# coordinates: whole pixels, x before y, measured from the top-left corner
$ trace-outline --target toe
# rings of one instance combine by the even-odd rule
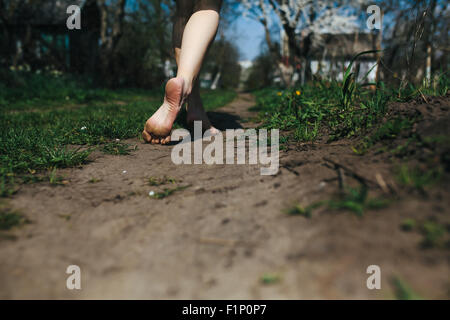
[[[149,142],[151,142],[152,139],[150,134],[146,131],[145,130],[142,132],[142,136],[144,140],[144,141]]]
[[[162,144],[168,144],[170,142],[170,138],[172,137],[168,136],[162,140],[161,143]]]

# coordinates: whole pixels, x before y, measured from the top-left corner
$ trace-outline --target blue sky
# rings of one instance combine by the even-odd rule
[[[226,36],[230,39],[232,39],[239,49],[241,55],[240,60],[253,60],[261,51],[261,46],[264,40],[264,30],[261,24],[254,20],[241,16],[235,20],[231,26],[226,32]]]

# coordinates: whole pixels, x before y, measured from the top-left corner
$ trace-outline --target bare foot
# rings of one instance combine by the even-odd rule
[[[194,121],[202,121],[202,128],[203,132],[210,130],[209,134],[214,135],[220,132],[217,128],[213,127],[203,107],[201,99],[199,95],[192,94],[188,97],[187,102],[187,113],[186,120],[189,127],[193,127]]]
[[[165,88],[165,95],[163,104],[160,107],[146,122],[142,135],[145,141],[153,144],[157,143],[166,144],[170,142],[170,135],[173,124],[181,108],[183,97],[183,90],[184,80],[180,77],[173,78],[168,81]]]

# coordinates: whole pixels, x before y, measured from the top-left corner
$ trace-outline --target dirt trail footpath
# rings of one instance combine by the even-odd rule
[[[327,197],[336,191],[338,183],[335,170],[324,165],[324,157],[336,158],[368,176],[375,173],[372,159],[353,155],[349,145],[344,142],[332,144],[306,144],[294,150],[280,151],[280,170],[276,176],[261,176],[259,165],[174,165],[171,160],[172,146],[147,145],[132,139],[126,142],[138,145],[138,149],[127,156],[114,156],[98,153],[92,155],[92,161],[81,168],[72,168],[60,172],[69,182],[63,186],[53,186],[45,183],[26,185],[8,202],[12,207],[26,216],[31,222],[10,231],[11,239],[0,239],[0,298],[62,298],[75,299],[98,298],[193,299],[217,299],[394,298],[394,290],[390,280],[397,275],[424,298],[447,298],[449,285],[448,251],[440,249],[421,250],[417,245],[421,238],[419,234],[405,233],[398,228],[402,220],[411,217],[412,212],[424,215],[435,210],[448,211],[448,197],[444,196],[436,209],[436,203],[413,198],[394,203],[384,210],[367,212],[362,218],[347,212],[315,211],[311,218],[287,215],[285,210],[299,202],[307,204]],[[251,95],[241,94],[232,103],[209,114],[220,129],[256,126],[247,120],[255,115],[247,110],[255,104]],[[66,285],[66,269],[70,264],[81,267],[81,290],[67,290]],[[368,265],[380,265],[382,290],[367,290]],[[383,173],[383,164],[377,163],[377,170]],[[150,190],[162,198],[149,196]]]

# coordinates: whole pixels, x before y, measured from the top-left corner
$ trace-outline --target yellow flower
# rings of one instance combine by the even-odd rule
[[[298,97],[301,93],[302,92],[298,90],[295,92]]]
[[[282,92],[278,92],[277,95],[280,96],[282,95]]]

